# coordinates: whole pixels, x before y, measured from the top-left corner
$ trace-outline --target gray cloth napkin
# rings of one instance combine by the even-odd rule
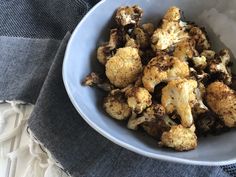
[[[33,132],[38,140],[45,146],[72,176],[85,177],[99,177],[158,176],[162,177],[175,176],[213,176],[236,176],[235,165],[220,167],[213,167],[197,166],[178,164],[156,160],[141,156],[129,151],[114,144],[103,137],[87,125],[75,110],[70,101],[65,90],[62,80],[61,72],[64,53],[70,34],[68,33],[61,42],[60,39],[65,35],[65,31],[71,31],[84,14],[88,8],[95,4],[95,1],[89,1],[85,2],[81,0],[75,1],[58,1],[54,0],[50,1],[44,1],[18,0],[14,7],[11,8],[13,1],[0,1],[0,10],[7,15],[14,11],[15,14],[3,23],[4,16],[0,14],[0,35],[11,36],[18,36],[34,38],[55,38],[53,39],[32,39],[16,37],[0,37],[0,100],[22,100],[36,105],[28,123],[30,128]],[[71,15],[72,22],[66,22]],[[62,14],[70,14],[65,19]],[[22,13],[24,20],[18,16]],[[32,20],[32,18],[39,20],[39,22]],[[68,12],[71,8],[74,13]],[[45,20],[40,21],[40,16]]]

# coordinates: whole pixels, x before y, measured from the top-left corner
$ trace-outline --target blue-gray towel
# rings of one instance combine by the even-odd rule
[[[155,176],[160,177],[177,176],[203,176],[201,177],[210,176],[236,176],[236,165],[221,167],[211,167],[186,165],[160,161],[141,156],[129,151],[114,144],[100,135],[87,125],[75,110],[70,101],[65,90],[62,80],[61,72],[64,53],[70,34],[76,25],[82,17],[98,0],[73,0],[1,0],[0,6],[0,100],[22,100],[26,102],[36,104],[29,122],[29,126],[38,140],[44,144],[48,149],[63,166],[65,170],[73,176],[84,177],[129,177]]]

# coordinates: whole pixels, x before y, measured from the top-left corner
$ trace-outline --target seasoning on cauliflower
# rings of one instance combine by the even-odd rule
[[[154,120],[154,121],[149,122],[145,122],[141,124],[141,125],[146,132],[150,135],[158,140],[160,140],[161,136],[165,131],[169,131],[172,125],[176,125],[176,124],[171,118],[170,119],[168,115],[166,115],[162,117]]]
[[[129,25],[133,26],[137,26],[139,23],[143,14],[143,11],[139,6],[135,5],[131,7],[128,6],[124,7],[117,8],[119,9],[116,12],[115,19],[118,25],[121,26],[125,27],[125,26]]]
[[[216,54],[216,57],[208,62],[209,68],[208,68],[210,73],[216,76],[216,79],[224,82],[225,84],[230,85],[232,81],[232,77],[230,68],[228,66],[230,62],[230,58],[229,51],[226,49],[222,50],[221,50],[217,56]]]
[[[136,117],[135,113],[129,120],[127,126],[130,129],[136,130],[139,127],[137,126],[145,122],[151,122],[155,120],[156,119],[163,117],[165,114],[165,109],[162,105],[158,104],[152,104],[151,106],[146,109],[143,113],[141,117]]]
[[[127,102],[129,106],[135,113],[139,114],[143,112],[143,110],[144,110],[152,104],[152,97],[151,95],[145,88],[141,87],[133,87],[131,88],[126,90],[125,94],[127,98]]]
[[[134,82],[142,71],[142,65],[140,57],[136,48],[126,47],[122,48],[119,48],[114,56],[110,58],[107,62],[105,66],[106,70],[106,75],[110,82],[116,86],[116,87],[123,88],[130,84]]]
[[[207,65],[206,58],[205,56],[197,56],[192,58],[195,68],[197,68],[201,70],[205,69]]]
[[[196,132],[198,136],[206,136],[207,134],[211,134],[216,135],[224,132],[229,130],[229,128],[225,126],[222,120],[220,120],[218,116],[213,112],[209,110],[203,113],[198,115],[197,119],[195,119],[195,124],[197,128],[197,132]]]
[[[129,47],[136,48],[138,49],[139,47],[135,40],[136,39],[131,38],[128,34],[126,37],[126,42],[125,47]]]
[[[208,111],[208,110],[207,106],[203,103],[203,98],[205,94],[206,90],[205,92],[205,87],[200,81],[198,84],[198,87],[195,89],[196,101],[193,108],[193,112],[197,117],[200,113],[201,114]]]
[[[154,89],[156,85],[164,81],[164,82],[167,81],[180,78],[184,78],[188,76],[189,76],[189,68],[186,62],[179,60],[178,58],[167,55],[158,55],[158,56],[152,59],[144,69],[143,73],[143,77],[142,79],[144,87],[150,92],[154,92]]]
[[[198,55],[198,53],[195,49],[195,47],[194,49],[195,44],[193,40],[191,40],[187,39],[189,40],[184,40],[176,44],[176,46],[174,50],[173,55],[174,56],[178,58],[183,61],[187,61],[188,58],[193,58],[193,57]]]
[[[207,73],[203,70],[201,70],[197,72],[194,68],[190,67],[189,70],[190,68],[190,78],[194,78],[193,79],[198,81],[199,82],[205,83],[204,84],[208,82],[209,78],[210,77],[208,73]]]
[[[104,101],[103,106],[106,112],[113,118],[119,120],[124,120],[131,116],[131,110],[126,101],[125,94],[118,89],[116,90],[114,90],[109,93],[108,96],[105,97]]]
[[[146,33],[150,36],[152,36],[154,32],[155,28],[154,30],[154,25],[151,23],[146,23],[142,25],[142,28],[144,31]]]
[[[168,83],[167,86],[162,89],[162,96],[161,101],[162,105],[166,108],[167,113],[171,113],[175,111],[175,109],[180,116],[181,118],[181,124],[185,127],[190,127],[193,123],[193,118],[191,109],[194,105],[196,102],[196,96],[194,92],[197,87],[197,82],[194,80],[181,79],[177,80],[173,80]]]
[[[88,86],[92,86],[90,87],[96,86],[101,89],[105,91],[110,91],[114,89],[114,86],[110,83],[107,81],[105,81],[99,77],[97,73],[91,72],[93,73],[91,73],[85,77],[85,78],[82,83],[83,85]]]
[[[181,125],[175,125],[171,127],[171,128],[168,132],[164,132],[161,137],[161,142],[160,144],[167,147],[172,148],[178,151],[186,151],[194,149],[197,147],[197,137],[194,132],[189,128],[187,128]]]
[[[212,60],[215,56],[215,52],[212,50],[203,50],[201,54],[201,56],[205,56],[208,61]]]
[[[236,95],[235,91],[229,88],[228,86],[221,82],[217,81],[212,83],[207,87],[206,92],[206,101],[208,105],[219,117],[224,123],[226,126],[231,127],[236,127]]]
[[[190,34],[191,39],[195,40],[196,44],[195,48],[196,48],[197,51],[201,53],[204,50],[206,50],[210,48],[211,47],[206,35],[206,33],[204,29],[197,26],[196,26],[189,25],[191,26],[189,32],[189,36]]]
[[[171,8],[167,10],[166,14],[164,16],[161,27],[156,29],[152,37],[152,46],[154,51],[162,50],[166,49],[179,42],[183,40],[185,40],[190,37],[189,36],[187,32],[185,32],[184,27],[181,26],[179,22],[180,20],[181,15],[180,13],[180,9],[176,7],[171,7]]]
[[[150,42],[150,38],[147,33],[144,32],[144,30],[138,27],[136,28],[134,28],[132,35],[132,36],[135,40],[137,45],[141,48],[144,49],[142,48],[146,48],[148,47]]]
[[[124,37],[123,37],[124,35],[122,30],[115,29],[111,29],[110,31],[110,35],[109,42],[106,43],[100,46],[97,50],[97,58],[100,63],[104,65],[105,65],[108,59],[114,55],[114,53],[115,49],[122,45],[125,41]]]

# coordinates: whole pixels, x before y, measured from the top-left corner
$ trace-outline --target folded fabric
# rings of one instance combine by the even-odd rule
[[[173,163],[156,160],[141,156],[116,145],[103,137],[87,125],[73,107],[68,97],[63,84],[61,72],[65,49],[70,36],[68,32],[62,41],[51,39],[32,39],[9,37],[0,37],[0,100],[20,100],[36,104],[28,124],[31,130],[39,141],[50,151],[55,158],[63,167],[67,171],[73,176],[113,177],[128,176],[166,176],[231,176],[225,170],[235,169],[234,165],[222,168],[218,167],[197,166]],[[40,32],[31,34],[32,30],[28,33],[20,28],[21,33],[16,33],[15,28],[15,23],[8,23],[8,26],[13,26],[14,28],[11,32],[7,33],[5,28],[0,29],[0,34],[28,37],[47,37],[59,39],[66,30],[60,30],[55,34],[44,22],[40,21],[43,25],[38,27]],[[55,14],[55,8],[51,9],[52,7],[45,0],[45,6],[40,3],[36,11],[32,9],[25,12],[27,17],[34,15],[43,9],[47,9],[48,16]],[[50,21],[49,26],[53,24],[58,28],[64,29],[63,24]],[[88,8],[93,5],[92,1],[75,1],[80,4],[86,3]],[[77,11],[77,19],[80,19],[86,10]],[[64,1],[66,7],[70,7],[72,1]],[[27,1],[32,7],[38,5],[36,2]],[[58,5],[58,9],[63,9],[58,3],[58,1],[51,1]],[[11,4],[7,0],[3,7]],[[231,175],[235,175],[234,170],[231,170]],[[32,22],[36,26],[36,22],[30,20],[31,25]],[[27,2],[22,0],[23,6]],[[60,19],[66,21],[67,18]],[[50,29],[47,35],[47,29]],[[2,13],[4,10],[0,8]],[[65,29],[71,30],[69,27]],[[83,9],[84,7],[78,6]],[[60,12],[56,11],[59,15]],[[74,27],[75,21],[72,26]]]

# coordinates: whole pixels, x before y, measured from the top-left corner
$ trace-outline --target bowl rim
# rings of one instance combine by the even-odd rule
[[[88,117],[83,111],[77,103],[75,99],[72,94],[71,90],[68,83],[67,76],[67,64],[69,60],[69,57],[70,49],[77,34],[79,29],[83,24],[91,13],[98,7],[109,0],[102,0],[99,2],[92,8],[89,11],[81,20],[76,27],[72,34],[70,38],[65,52],[63,64],[62,69],[62,76],[63,82],[65,86],[66,91],[73,105],[81,116],[89,125],[90,126],[100,134],[109,140],[118,145],[131,151],[144,156],[160,160],[179,163],[193,165],[217,166],[221,166],[228,165],[235,163],[236,163],[236,157],[233,158],[228,160],[216,161],[209,161],[193,160],[182,158],[177,157],[173,157],[169,155],[164,155],[155,153],[147,152],[144,150],[138,148],[122,141],[112,136],[112,135],[105,131],[88,118]]]

